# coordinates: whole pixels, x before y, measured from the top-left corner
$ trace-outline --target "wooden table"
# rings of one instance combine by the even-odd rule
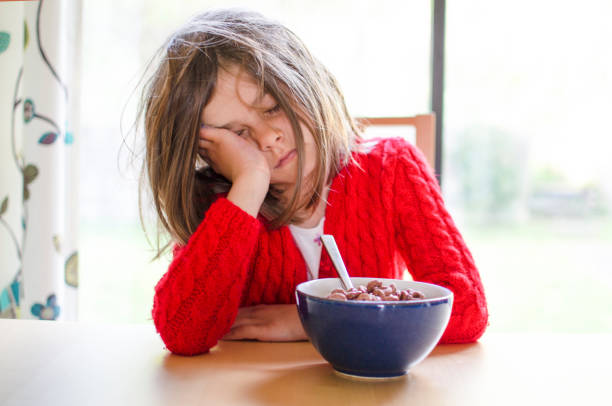
[[[569,404],[610,404],[609,390],[612,384],[611,335],[503,334],[488,333],[476,344],[438,346],[432,354],[402,379],[383,383],[356,382],[337,376],[309,342],[290,343],[222,342],[208,354],[194,357],[182,357],[169,354],[151,325],[102,325],[14,320],[0,320],[0,405],[283,405],[430,405]]]

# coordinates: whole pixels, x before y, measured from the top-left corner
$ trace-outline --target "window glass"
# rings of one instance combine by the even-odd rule
[[[610,50],[612,2],[592,0],[580,2],[529,1],[494,2],[468,0],[447,3],[444,164],[443,185],[447,201],[472,251],[484,281],[491,313],[490,331],[527,331],[588,332],[612,331],[612,199],[612,161],[609,157],[612,146],[609,113],[612,109],[612,54]]]

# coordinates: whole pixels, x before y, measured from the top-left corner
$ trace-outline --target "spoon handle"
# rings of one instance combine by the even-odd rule
[[[344,289],[348,290],[353,288],[353,286],[338,248],[334,238],[332,235],[322,235],[321,239],[325,248],[329,255],[340,279]]]

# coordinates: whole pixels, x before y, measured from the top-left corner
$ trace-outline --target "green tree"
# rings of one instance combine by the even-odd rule
[[[524,142],[520,138],[494,127],[478,127],[467,129],[456,137],[456,146],[449,155],[450,167],[459,184],[459,201],[469,214],[491,218],[502,218],[511,214],[522,195],[527,159],[527,149]]]

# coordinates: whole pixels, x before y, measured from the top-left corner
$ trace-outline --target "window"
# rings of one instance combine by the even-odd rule
[[[460,2],[447,2],[444,165],[443,184],[448,204],[473,253],[482,275],[491,313],[489,331],[612,332],[612,212],[612,163],[610,159],[612,126],[608,118],[612,105],[612,54],[609,50],[611,2],[591,0],[578,3],[542,2],[488,2],[471,0]]]

